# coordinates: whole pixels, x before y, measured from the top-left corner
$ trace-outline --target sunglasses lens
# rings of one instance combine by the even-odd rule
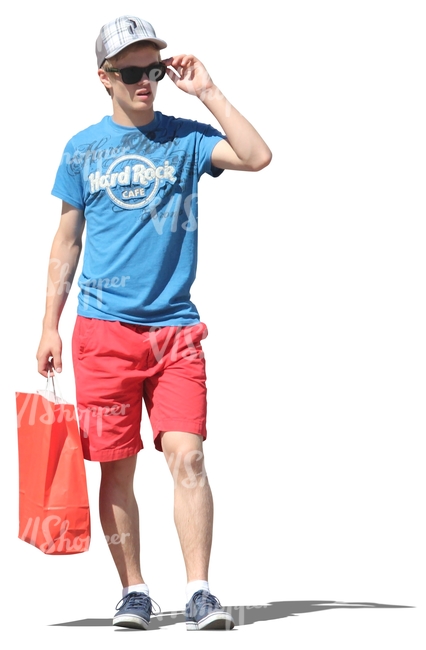
[[[143,69],[136,67],[130,67],[121,69],[121,73],[122,81],[126,84],[133,84],[138,83],[141,79],[143,75]]]
[[[164,78],[166,71],[166,66],[163,64],[159,63],[154,65],[150,67],[148,74],[149,80],[154,82],[162,80]]]
[[[131,85],[140,82],[144,74],[146,74],[151,82],[157,82],[164,78],[166,71],[166,65],[159,63],[143,68],[134,66],[121,69],[121,75],[123,83]]]

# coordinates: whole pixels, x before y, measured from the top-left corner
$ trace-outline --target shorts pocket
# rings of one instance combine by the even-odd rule
[[[77,339],[77,354],[79,359],[83,358],[87,353],[90,348],[91,344],[93,340],[93,332],[95,328],[95,324],[97,319],[89,318],[78,316],[76,326],[75,335]]]

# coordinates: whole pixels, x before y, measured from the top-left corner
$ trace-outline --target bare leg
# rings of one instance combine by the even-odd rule
[[[164,454],[174,480],[174,518],[184,558],[188,582],[196,580],[208,580],[208,571],[212,540],[213,516],[213,500],[204,465],[204,458],[202,446],[202,437],[191,433],[170,431],[162,433],[162,446]]]
[[[120,577],[123,587],[143,583],[140,566],[139,516],[137,503],[133,491],[133,479],[136,466],[136,454],[134,456],[120,460],[101,463],[102,476],[100,488],[99,503],[100,516],[102,528],[108,542],[111,553]]]

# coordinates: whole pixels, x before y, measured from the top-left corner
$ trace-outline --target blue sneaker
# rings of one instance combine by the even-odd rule
[[[144,593],[138,592],[129,592],[116,606],[117,613],[113,619],[113,625],[123,627],[147,630],[149,624],[152,612],[152,599]]]
[[[198,590],[192,597],[186,606],[186,626],[187,630],[231,630],[234,626],[234,622],[231,614],[223,609],[218,599],[207,591],[203,590]]]

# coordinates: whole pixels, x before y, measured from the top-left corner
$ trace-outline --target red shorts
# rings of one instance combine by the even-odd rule
[[[185,327],[173,326],[159,327],[139,326],[121,322],[93,319],[77,316],[72,342],[73,361],[76,384],[77,407],[84,458],[104,462],[125,458],[135,454],[143,448],[140,432],[143,400],[150,419],[156,449],[161,450],[161,431],[182,431],[197,434],[206,439],[206,380],[204,356],[200,341],[207,336],[207,326],[202,323]]]

